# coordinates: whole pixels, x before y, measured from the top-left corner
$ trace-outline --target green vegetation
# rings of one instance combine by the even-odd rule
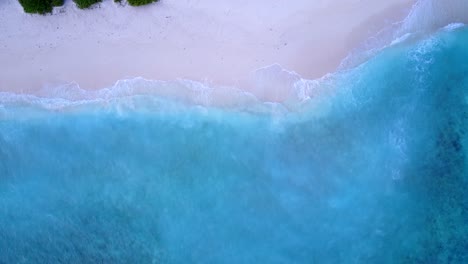
[[[132,6],[139,6],[148,4],[159,1],[157,0],[128,0],[128,3]]]
[[[52,4],[53,7],[60,6],[62,6],[64,4],[64,0],[51,0]]]
[[[64,4],[64,0],[19,0],[19,1],[23,8],[26,13],[34,13],[43,14],[52,12],[53,7],[56,6],[61,6]]]
[[[83,9],[88,8],[97,3],[103,1],[101,0],[74,0],[74,1],[80,9]]]
[[[23,8],[26,13],[34,13],[41,14],[52,13],[53,7],[57,6],[61,6],[64,4],[64,0],[18,0],[23,7]],[[103,0],[73,0],[77,5],[81,9],[89,8],[93,5],[102,1]],[[127,0],[128,4],[132,6],[139,6],[148,4],[159,1],[157,0]],[[114,0],[114,2],[122,4],[122,0]]]

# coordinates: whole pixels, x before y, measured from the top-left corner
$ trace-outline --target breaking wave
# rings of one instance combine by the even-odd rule
[[[27,95],[1,93],[0,101],[0,262],[11,263],[377,263],[468,263],[468,172],[468,28],[458,23],[438,30],[421,33],[402,31],[404,37],[381,49],[364,63],[315,80],[307,80],[276,65],[259,70],[255,75],[252,93],[230,87],[213,88],[202,83],[184,80],[166,82],[137,79],[119,81],[113,88],[87,92],[72,84]],[[407,20],[405,28],[411,28],[413,17],[420,15],[416,9]],[[277,89],[272,99],[261,92],[268,88]],[[418,8],[437,7],[435,2],[421,2]],[[429,29],[447,21],[442,19],[436,23],[423,23]],[[454,12],[465,6],[455,6]]]

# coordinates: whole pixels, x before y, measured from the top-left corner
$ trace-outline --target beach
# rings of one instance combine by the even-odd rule
[[[143,263],[153,264],[202,263],[245,264],[268,263],[389,263],[468,263],[468,0],[294,0],[159,0],[124,0],[122,6],[110,0],[81,11],[74,3],[86,4],[87,0],[69,0],[45,16],[25,14],[16,0],[0,0],[0,263]],[[20,0],[27,11],[48,12],[58,0]],[[151,3],[140,7],[126,5]]]
[[[117,4],[110,0],[105,0],[90,10],[80,10],[70,1],[66,1],[64,6],[55,9],[52,15],[41,16],[25,14],[16,0],[4,0],[0,4],[0,90],[18,93],[33,93],[66,83],[74,83],[87,90],[110,87],[118,80],[139,77],[151,80],[167,80],[186,79],[200,82],[213,86],[235,86],[244,90],[250,90],[246,81],[256,69],[276,64],[307,79],[316,79],[336,70],[342,60],[351,52],[358,49],[369,38],[384,28],[402,20],[408,13],[415,0],[372,1],[368,0],[327,1],[281,0],[238,1],[184,0],[162,1],[146,6],[135,8]],[[262,92],[263,100],[273,100],[277,98]]]

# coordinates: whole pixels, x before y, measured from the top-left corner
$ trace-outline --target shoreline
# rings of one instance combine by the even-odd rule
[[[369,0],[358,1],[353,0],[337,3],[326,1],[311,3],[301,0],[293,1],[286,6],[284,2],[260,0],[253,3],[246,1],[237,2],[221,1],[214,3],[208,0],[197,1],[183,0],[169,2],[161,1],[151,5],[137,8],[125,8],[111,1],[104,0],[100,7],[87,10],[80,10],[72,5],[71,1],[66,1],[65,6],[55,10],[53,15],[41,16],[24,14],[17,0],[6,0],[0,6],[1,19],[0,58],[0,92],[32,93],[60,84],[75,82],[83,89],[90,90],[113,86],[117,80],[139,77],[152,80],[168,80],[187,79],[218,86],[235,86],[250,92],[246,80],[258,69],[277,64],[308,79],[315,79],[335,70],[346,56],[379,30],[406,17],[415,1],[411,0],[395,0],[379,3]],[[275,101],[277,96],[263,92],[264,99]]]

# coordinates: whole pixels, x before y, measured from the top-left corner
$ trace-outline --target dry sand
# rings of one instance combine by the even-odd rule
[[[76,82],[84,89],[94,89],[111,86],[116,80],[139,76],[149,79],[168,80],[183,78],[216,84],[237,85],[255,69],[276,63],[307,78],[317,78],[335,70],[346,55],[379,30],[406,17],[415,0],[267,0],[162,0],[157,3],[137,8],[115,4],[112,0],[106,0],[92,10],[80,10],[69,0],[64,7],[56,9],[53,15],[42,16],[24,14],[17,0],[1,0],[0,5],[0,91],[29,92],[62,82]]]

